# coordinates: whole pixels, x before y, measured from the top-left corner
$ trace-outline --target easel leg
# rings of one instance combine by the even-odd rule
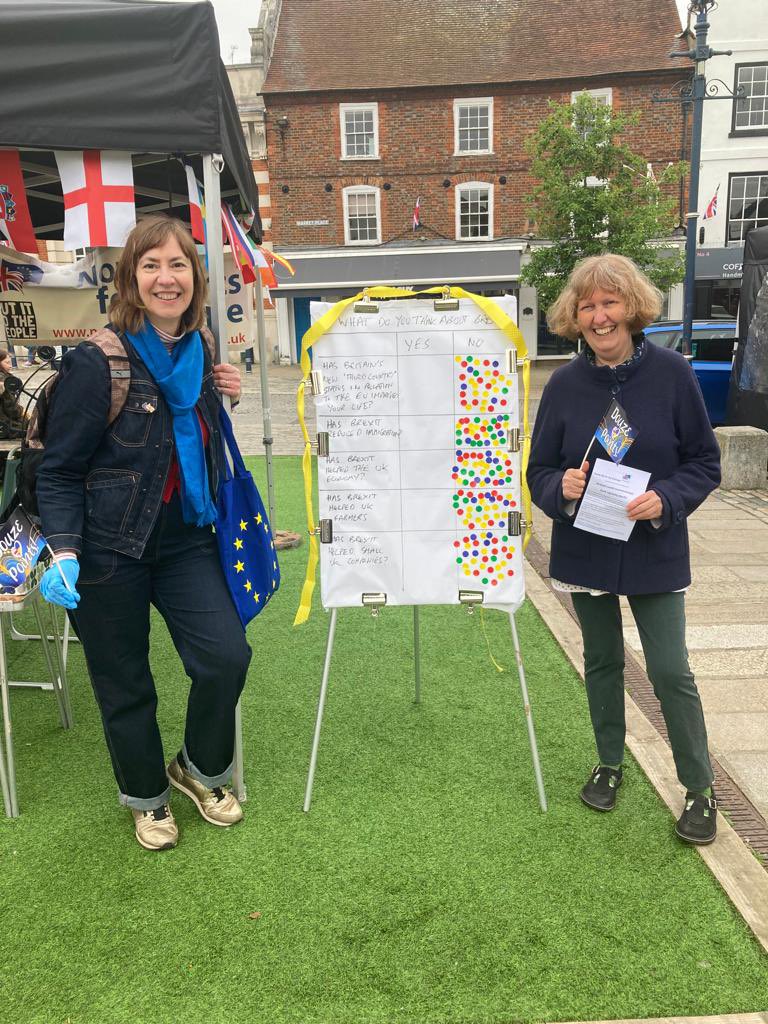
[[[4,630],[4,623],[0,616],[0,699],[2,703],[2,711],[4,727],[5,753],[7,764],[7,782],[9,797],[9,817],[19,817],[16,787],[15,770],[9,689],[6,648]]]
[[[235,711],[235,737],[232,782],[232,788],[235,795],[240,802],[245,802],[247,797],[244,778],[243,759],[243,743],[242,722],[241,701],[238,700]]]
[[[331,614],[323,672],[318,704],[314,734],[303,807],[304,812],[308,812],[311,804],[312,792],[318,752],[323,715],[328,683],[338,610],[333,608]]]
[[[547,801],[543,781],[531,708],[527,688],[524,669],[514,613],[510,612],[510,622],[516,660],[517,670],[526,718],[526,723],[540,805],[542,811],[547,811]]]
[[[413,605],[414,648],[415,678],[415,690],[414,703],[418,705],[421,703],[421,684],[420,661],[419,613],[419,606]]]

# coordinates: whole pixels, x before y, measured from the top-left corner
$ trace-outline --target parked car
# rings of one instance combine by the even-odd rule
[[[700,384],[711,423],[717,425],[725,423],[727,398],[731,369],[737,338],[737,321],[733,319],[694,320],[691,345],[692,353],[692,365]],[[646,336],[655,344],[678,351],[682,351],[682,323],[678,321],[659,321],[644,329]]]

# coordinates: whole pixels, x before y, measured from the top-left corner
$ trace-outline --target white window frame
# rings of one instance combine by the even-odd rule
[[[455,235],[457,241],[475,242],[492,240],[494,236],[494,185],[490,182],[472,181],[460,183],[455,186]],[[470,237],[461,235],[461,195],[465,190],[484,188],[488,191],[488,232],[487,236]]]
[[[768,170],[756,170],[733,173],[729,176],[728,189],[728,202],[725,233],[725,247],[732,247],[744,245],[744,225],[748,224],[750,229],[757,225],[751,221],[759,223],[763,219],[757,216],[748,219],[744,217],[731,217],[732,206],[734,202],[742,204],[742,213],[745,200],[743,196],[736,197],[733,195],[734,189],[734,184],[737,180],[744,179],[746,192],[746,179],[753,178],[757,179],[758,185],[758,196],[754,197],[757,205],[761,200],[765,201],[765,196],[760,197],[760,188],[766,189],[764,182],[768,180]],[[730,240],[730,229],[732,221],[742,225],[739,239]],[[759,213],[759,204],[756,212]]]
[[[342,191],[345,246],[365,246],[380,245],[382,233],[381,216],[381,191],[378,187],[363,185],[346,186]],[[350,195],[375,195],[376,221],[376,239],[352,240],[350,236],[349,213],[349,199]]]
[[[380,160],[379,139],[378,102],[371,103],[339,103],[341,146],[341,160]],[[346,126],[345,122],[347,112],[368,111],[372,112],[374,153],[369,155],[351,155],[346,152],[347,146]]]
[[[612,107],[612,93],[613,91],[611,87],[606,88],[577,90],[571,93],[571,103],[573,104],[580,95],[588,95],[595,99],[602,100],[606,106]]]
[[[741,100],[735,96],[734,101],[732,121],[732,132],[733,136],[744,135],[763,135],[768,133],[768,112],[764,112],[762,123],[754,125],[750,123],[746,125],[738,125],[737,121],[740,114],[745,114],[750,122],[753,113],[751,104],[756,100],[765,101],[766,92],[762,93],[758,96],[754,96],[750,94]],[[751,71],[752,82],[754,86],[754,69],[768,69],[768,62],[760,61],[737,65],[735,72],[735,81],[734,94],[740,86],[746,85],[740,81],[742,72]],[[738,109],[739,102],[746,102],[747,107],[745,112]]]
[[[454,126],[454,156],[463,156],[493,153],[493,138],[494,108],[493,97],[467,98],[455,98],[453,104]],[[459,124],[460,108],[468,106],[479,106],[484,104],[488,109],[488,148],[476,149],[460,149],[459,142]]]

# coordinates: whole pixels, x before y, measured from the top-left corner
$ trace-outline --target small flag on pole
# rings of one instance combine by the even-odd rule
[[[29,519],[19,505],[4,523],[0,524],[0,595],[15,593],[26,583],[46,544],[45,539],[40,530]]]
[[[25,193],[20,157],[17,150],[0,150],[0,242],[5,242],[18,251],[37,253],[36,241]]]
[[[613,462],[617,464],[625,457],[638,432],[635,428],[630,425],[626,412],[616,400],[612,398],[595,432],[594,436],[603,447]]]
[[[268,249],[264,246],[257,246],[257,251],[263,255],[274,270],[274,263],[277,263],[289,272],[291,276],[295,276],[295,270],[291,263],[284,257],[273,251]]]
[[[239,269],[244,284],[253,283],[256,279],[256,259],[252,248],[249,244],[245,232],[226,203],[222,201],[221,208],[222,225],[236,263]]]
[[[419,195],[416,201],[413,213],[412,226],[414,231],[421,227],[420,216],[420,204],[421,200]]]
[[[206,240],[203,212],[203,205],[201,189],[191,165],[185,163],[184,166],[187,180],[189,203],[191,234],[196,241],[205,244]]]
[[[61,179],[64,202],[64,244],[67,249],[104,246],[121,247],[136,222],[131,154],[117,151],[84,150],[80,151],[54,151]]]
[[[720,186],[718,185],[715,193],[708,205],[703,215],[702,220],[711,219],[715,217],[717,213],[717,204],[719,188]]]

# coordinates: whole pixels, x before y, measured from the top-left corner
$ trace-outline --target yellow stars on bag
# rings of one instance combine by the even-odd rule
[[[241,538],[237,537],[234,541],[234,546],[237,550],[241,550],[243,547],[243,542]]]
[[[241,520],[239,524],[240,529],[244,532],[247,531],[247,523],[245,520]]]
[[[235,570],[238,574],[244,571],[244,563],[241,561],[237,561],[234,565]]]

